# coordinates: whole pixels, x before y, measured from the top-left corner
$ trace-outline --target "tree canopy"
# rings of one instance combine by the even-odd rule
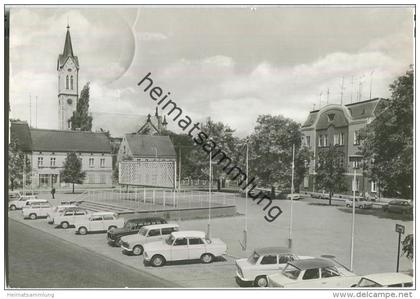
[[[77,157],[76,153],[72,152],[71,152],[69,153],[68,153],[66,158],[63,164],[64,168],[60,173],[61,176],[63,181],[67,183],[71,183],[72,185],[72,191],[74,194],[74,184],[82,184],[84,179],[86,175],[86,172],[82,171],[82,161]]]
[[[17,187],[23,187],[23,177],[26,173],[26,183],[30,183],[31,164],[29,158],[25,154],[20,148],[18,143],[16,139],[12,139],[9,145],[8,150],[8,174],[9,182],[11,190],[13,190]]]
[[[90,87],[88,82],[83,88],[76,106],[76,111],[73,112],[73,116],[71,118],[71,129],[74,130],[79,129],[82,131],[91,131],[92,127],[92,118],[89,114],[89,107]]]

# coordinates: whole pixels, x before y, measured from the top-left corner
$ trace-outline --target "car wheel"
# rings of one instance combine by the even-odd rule
[[[254,286],[257,287],[266,287],[268,286],[268,282],[266,276],[259,276],[255,279]]]
[[[29,215],[29,218],[32,220],[36,220],[37,216],[37,215],[33,213]]]
[[[69,223],[65,221],[61,223],[61,227],[64,229],[67,229],[69,227]]]
[[[352,206],[350,204],[346,204],[346,207],[350,208]]]
[[[151,262],[152,266],[156,267],[160,267],[164,265],[165,263],[166,262],[164,257],[160,255],[156,255],[152,257]]]
[[[108,231],[116,228],[116,226],[109,226],[108,229]]]
[[[10,210],[16,210],[16,206],[15,205],[11,205],[10,208]]]
[[[134,247],[132,253],[137,256],[143,254],[143,247],[140,245],[138,245]]]
[[[202,255],[200,259],[201,259],[202,262],[206,264],[211,263],[212,263],[212,262],[214,258],[214,256],[213,255],[209,253],[206,253]]]
[[[85,227],[80,227],[78,231],[80,235],[86,235],[87,233],[87,228]]]
[[[362,205],[358,208],[363,209],[365,209],[365,207],[366,206]]]

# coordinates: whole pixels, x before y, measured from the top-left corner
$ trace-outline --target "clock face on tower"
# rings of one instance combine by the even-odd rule
[[[70,106],[72,103],[72,99],[68,98],[67,101],[67,102]]]

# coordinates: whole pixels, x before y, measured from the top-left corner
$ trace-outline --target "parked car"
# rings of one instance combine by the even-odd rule
[[[50,224],[52,224],[55,217],[56,217],[62,213],[67,208],[76,207],[73,205],[59,205],[54,207],[53,207],[51,211],[47,214],[47,222]]]
[[[391,287],[389,288],[398,287],[413,287],[413,277],[407,274],[396,272],[398,273],[393,273],[386,273],[370,274],[362,277],[357,284],[356,284],[351,287],[365,287],[369,288],[384,287]]]
[[[327,193],[312,192],[311,195],[312,198],[325,199],[329,199],[329,194]]]
[[[9,200],[12,199],[18,199],[23,195],[19,192],[21,191],[16,191],[16,190],[14,191],[10,191],[8,192],[8,196]]]
[[[397,213],[406,214],[412,214],[413,212],[413,207],[411,202],[407,200],[392,200],[387,204],[383,206],[383,210],[385,211]]]
[[[82,208],[75,206],[71,207],[69,207],[65,208],[62,212],[57,214],[53,216],[52,220],[49,220],[54,224],[60,226],[60,227],[65,229],[69,227],[70,226],[75,225],[75,222],[79,219],[83,219],[88,218],[89,214],[90,215],[89,211],[86,210]]]
[[[47,217],[48,213],[52,213],[51,212],[53,208],[49,202],[47,201],[39,201],[35,202],[30,202],[30,204],[24,207],[22,211],[23,217],[25,219],[29,218],[32,220],[34,220],[41,217]]]
[[[144,226],[139,230],[137,234],[125,236],[121,237],[121,247],[123,252],[130,253],[134,255],[139,255],[143,254],[145,244],[150,242],[162,240],[168,237],[171,233],[179,230],[179,226],[176,224],[157,224],[155,225],[150,225]]]
[[[235,260],[237,270],[236,275],[236,280],[240,286],[252,285],[256,287],[266,287],[268,283],[267,278],[268,275],[281,271],[289,261],[310,258],[312,257],[297,256],[290,251],[289,249],[281,247],[268,247],[266,248],[255,249],[253,253],[248,258]]]
[[[22,195],[19,199],[11,201],[8,204],[9,209],[12,210],[21,209],[26,206],[29,205],[28,201],[38,200],[36,195]],[[42,200],[45,201],[47,200]]]
[[[288,194],[287,197],[288,200],[299,200],[303,198],[304,197],[300,194],[298,193],[294,193],[292,194]]]
[[[348,271],[339,271],[333,261],[317,258],[310,259],[298,260],[289,262],[280,273],[273,274],[268,276],[268,287],[294,288],[345,288],[350,287],[356,283],[361,278]]]
[[[97,212],[89,215],[89,217],[78,218],[75,222],[75,232],[81,235],[85,235],[89,232],[94,232],[105,231],[109,230],[113,228],[122,227],[124,226],[124,219],[119,217],[116,213],[110,212]]]
[[[204,263],[209,263],[213,262],[214,258],[226,254],[227,246],[223,241],[217,238],[206,238],[205,232],[197,231],[181,231],[177,232],[174,232],[167,238],[163,240],[144,244],[144,263],[151,263],[152,266],[157,267],[163,266],[167,261],[192,260],[200,259]]]
[[[120,238],[124,236],[130,235],[137,234],[142,227],[146,225],[159,224],[163,224],[167,223],[165,219],[158,217],[150,217],[146,218],[138,218],[128,219],[125,224],[123,228],[115,228],[107,232],[107,239],[109,244],[113,246],[120,246]]]
[[[365,200],[362,198],[355,198],[355,208],[365,209],[369,209],[373,207],[373,203]],[[345,203],[346,207],[352,207],[353,205],[353,199],[346,199]]]

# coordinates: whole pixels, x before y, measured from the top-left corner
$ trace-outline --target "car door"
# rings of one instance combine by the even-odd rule
[[[89,230],[94,231],[99,231],[104,230],[103,217],[104,216],[98,216],[96,215],[91,217],[89,223]]]
[[[149,229],[147,236],[147,242],[151,242],[160,240],[161,238],[161,230],[159,229]]]
[[[343,287],[340,285],[340,281],[339,279],[340,275],[338,271],[335,267],[325,267],[320,269],[321,275],[320,283],[321,281],[321,287],[332,287],[330,288]]]
[[[205,253],[206,253],[206,246],[203,239],[199,238],[188,238],[188,243],[189,259],[197,259],[201,258],[201,255]]]
[[[281,271],[280,270],[278,262],[278,256],[275,254],[268,254],[261,257],[259,263],[258,267],[259,271],[260,274],[267,275],[277,272]]]
[[[85,211],[81,210],[76,210],[75,209],[74,214],[72,214],[69,218],[69,222],[74,224],[77,219],[80,219],[87,215]]]
[[[182,237],[176,239],[171,247],[171,260],[185,260],[189,259],[188,241],[187,238]]]

